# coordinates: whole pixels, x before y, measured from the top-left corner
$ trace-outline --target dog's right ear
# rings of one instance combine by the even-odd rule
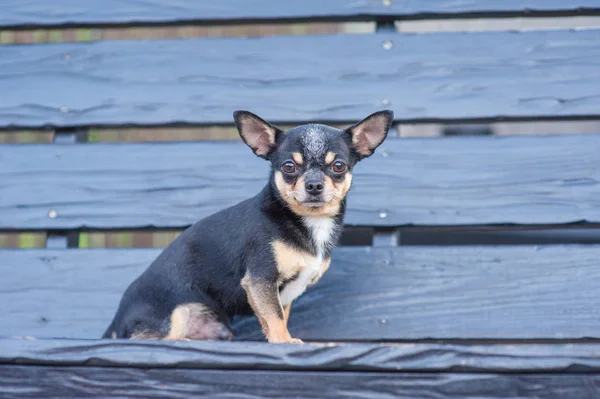
[[[266,159],[271,152],[275,149],[283,132],[282,130],[270,124],[251,112],[239,110],[233,113],[236,126],[242,139],[252,150],[258,156]]]

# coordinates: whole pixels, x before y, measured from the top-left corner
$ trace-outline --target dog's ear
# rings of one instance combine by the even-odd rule
[[[346,133],[351,137],[351,146],[359,156],[359,160],[367,157],[373,154],[375,150],[385,139],[392,124],[394,115],[392,111],[387,110],[374,113],[352,126],[346,129]]]
[[[233,113],[236,126],[242,139],[252,150],[258,156],[266,159],[268,156],[276,147],[283,131],[265,121],[256,115],[248,111],[238,110]]]

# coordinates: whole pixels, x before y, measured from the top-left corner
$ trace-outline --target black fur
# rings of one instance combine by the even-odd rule
[[[271,282],[277,281],[279,277],[271,246],[275,239],[281,240],[292,246],[314,254],[316,250],[310,235],[300,216],[291,211],[277,189],[274,178],[275,171],[279,171],[283,162],[291,159],[291,153],[296,152],[303,154],[305,161],[303,169],[321,170],[335,179],[341,179],[323,165],[322,158],[307,151],[305,139],[310,125],[300,126],[284,133],[273,126],[267,126],[274,129],[273,144],[264,156],[272,165],[269,180],[263,189],[254,197],[202,219],[187,229],[165,249],[149,267],[125,291],[113,320],[103,337],[128,338],[139,332],[149,332],[158,336],[166,336],[170,328],[170,316],[176,306],[192,302],[205,304],[213,310],[217,319],[229,330],[231,317],[235,315],[245,315],[253,313],[240,282],[248,271],[256,278]],[[351,133],[318,124],[319,135],[325,145],[325,150],[335,152],[347,165],[347,174],[361,158],[351,147]],[[333,244],[339,240],[345,208],[345,198],[341,203],[340,212],[334,217],[337,227]],[[241,130],[240,118],[251,114],[237,112],[235,120]],[[285,179],[289,182],[298,177],[285,175]],[[326,250],[329,256],[333,245]]]

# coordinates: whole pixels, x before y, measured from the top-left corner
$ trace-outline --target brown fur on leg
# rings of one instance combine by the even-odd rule
[[[292,303],[290,303],[283,307],[284,318],[284,322],[287,327],[291,310],[291,307]]]
[[[242,286],[246,292],[248,297],[248,302],[257,316],[269,343],[302,343],[302,341],[291,337],[287,328],[284,311],[279,296],[276,284],[270,284],[266,282],[246,276],[242,280]]]
[[[164,338],[162,337],[161,337],[155,333],[147,331],[138,331],[140,332],[133,333],[129,339],[134,340],[160,340]]]
[[[130,339],[151,340],[181,341],[200,340],[231,340],[233,337],[228,328],[216,318],[215,314],[210,308],[203,304],[197,303],[188,303],[176,307],[171,314],[170,320],[171,326],[168,334],[164,336],[151,331],[140,331],[133,334]]]
[[[171,315],[171,327],[169,333],[164,339],[167,340],[232,340],[232,335],[228,328],[218,321],[213,310],[204,304],[196,303],[190,303],[177,306]]]

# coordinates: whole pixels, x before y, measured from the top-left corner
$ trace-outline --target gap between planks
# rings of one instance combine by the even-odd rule
[[[392,17],[375,17],[370,21],[354,21],[350,18],[343,21],[321,21],[314,19],[303,21],[277,22],[205,24],[181,23],[169,23],[112,25],[15,27],[0,27],[0,44],[6,45],[81,42],[89,42],[107,40],[134,40],[236,37],[261,37],[281,35],[365,34],[372,34],[376,32],[425,33],[511,31],[529,31],[553,29],[588,29],[600,27],[600,17],[592,15],[561,15],[518,15],[499,16],[472,15],[461,19],[453,17],[416,19]]]
[[[240,141],[239,135],[234,125],[215,125],[191,126],[159,126],[137,127],[118,126],[110,127],[81,127],[63,130],[33,129],[0,129],[0,144],[7,143],[61,143],[64,139],[57,136],[71,136],[75,133],[75,138],[67,139],[78,143],[119,142],[132,143],[155,142],[210,141]],[[506,121],[451,121],[436,123],[414,123],[396,122],[389,133],[389,137],[423,137],[493,135],[498,136],[533,135],[539,136],[569,134],[600,134],[600,119],[574,120],[568,118],[564,120]],[[297,122],[296,124],[288,123],[276,124],[283,129],[290,129],[305,122]],[[349,121],[345,124],[337,123],[329,124],[342,130],[353,123]]]

